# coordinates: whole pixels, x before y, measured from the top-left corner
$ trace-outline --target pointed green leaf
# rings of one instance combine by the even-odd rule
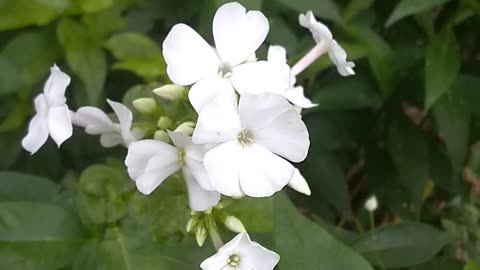
[[[60,190],[60,186],[52,181],[43,177],[13,172],[0,172],[0,201],[18,201],[41,202],[53,202]]]
[[[437,6],[438,6],[443,4],[451,0],[420,0],[422,1],[414,0],[402,0],[395,8],[384,26],[389,27],[394,23],[408,16],[416,14],[427,11]]]

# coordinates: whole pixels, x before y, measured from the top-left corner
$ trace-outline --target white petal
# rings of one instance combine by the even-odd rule
[[[155,155],[160,154],[173,155],[177,155],[177,149],[170,145],[159,141],[153,140],[143,140],[131,143],[128,149],[128,153],[126,157],[125,164],[127,166],[128,172],[131,178],[135,180],[137,178],[142,174],[143,174],[149,160]]]
[[[327,26],[322,23],[317,21],[314,16],[312,11],[308,11],[305,15],[300,13],[299,17],[299,21],[300,25],[304,27],[309,29],[316,43],[318,43],[323,40],[328,42],[332,40],[333,37],[331,32]]]
[[[167,66],[167,72],[170,79],[177,85],[190,85],[204,78],[218,74],[220,62],[217,55],[211,46],[194,30],[190,27],[184,24],[176,24],[171,30],[163,42],[163,53]]]
[[[140,177],[135,180],[137,188],[143,194],[147,195],[153,192],[166,178],[174,173],[180,169],[178,162],[178,155],[176,149],[173,151],[169,151],[160,153],[152,157],[148,162],[144,172]]]
[[[120,130],[110,119],[103,111],[95,107],[87,106],[79,108],[75,114],[74,119],[75,117],[75,123],[79,124],[85,127],[85,131],[87,134],[96,135],[111,132],[116,132]]]
[[[112,132],[108,132],[110,133],[105,133],[101,134],[100,138],[100,142],[103,147],[110,148],[119,145],[124,144],[124,141],[122,136],[118,133]]]
[[[280,95],[271,93],[264,93],[259,95],[254,95],[246,94],[241,96],[239,104],[239,112],[243,128],[248,129],[253,131],[264,127],[273,121],[282,114],[292,108],[292,107],[284,97]]]
[[[265,248],[256,242],[252,242],[248,237],[250,244],[246,248],[242,250],[240,254],[243,264],[247,266],[246,269],[265,270],[273,270],[280,260],[280,256],[276,253]]]
[[[345,50],[334,40],[332,40],[331,47],[329,51],[329,56],[331,60],[336,66],[339,73],[343,76],[347,76],[354,75],[353,67],[356,65],[352,62],[348,62],[347,59],[347,55]]]
[[[28,132],[22,141],[22,145],[24,149],[28,151],[32,154],[36,153],[45,142],[48,138],[49,133],[48,128],[48,122],[47,118],[48,110],[46,98],[42,93],[36,97],[34,102],[37,113],[31,120],[29,124]]]
[[[241,125],[236,106],[229,103],[225,103],[216,99],[211,102],[203,108],[198,117],[197,124],[192,137],[194,143],[198,144],[211,143],[218,143],[237,138],[238,133],[241,131]]]
[[[203,189],[211,191],[215,189],[214,188],[211,182],[204,165],[203,162],[200,162],[187,157],[185,161],[186,165],[191,173]]]
[[[73,128],[70,116],[70,112],[66,104],[62,106],[49,108],[48,113],[48,127],[50,135],[56,143],[58,147],[66,140],[71,137],[73,132]]]
[[[285,92],[283,96],[287,98],[291,103],[299,107],[304,108],[312,108],[318,106],[318,104],[315,104],[311,102],[311,100],[306,97],[305,98],[303,87],[299,86],[291,88],[290,88]]]
[[[258,62],[242,64],[233,68],[232,73],[231,80],[234,87],[240,94],[248,93],[253,94],[266,93],[264,92],[283,93],[290,85],[291,76],[290,72],[290,68],[287,64],[264,61],[258,61]]]
[[[286,49],[284,47],[277,45],[271,45],[268,50],[268,54],[267,58],[269,62],[286,63],[287,61],[286,53]]]
[[[227,196],[238,197],[243,196],[244,194],[241,189],[239,181],[239,176],[243,152],[241,144],[237,140],[233,140],[224,143],[214,148],[207,152],[204,158],[204,164],[213,186],[218,192]]]
[[[213,20],[213,34],[218,55],[223,63],[227,63],[232,67],[243,62],[253,53],[258,49],[265,39],[269,30],[269,26],[267,18],[260,11],[251,11],[247,12],[243,6],[235,2],[225,4],[218,9]]]
[[[182,171],[186,182],[188,191],[190,208],[195,211],[204,211],[211,207],[213,207],[217,205],[221,197],[219,192],[213,191],[208,191],[202,188],[196,180],[192,173],[187,169],[184,168]]]
[[[288,184],[289,186],[290,187],[298,192],[299,192],[306,195],[311,195],[311,191],[307,182],[300,172],[296,167],[292,178]]]
[[[167,131],[169,136],[176,148],[184,148],[193,143],[191,137],[188,136],[181,132],[169,131]]]
[[[67,87],[70,83],[70,78],[67,74],[63,72],[55,65],[51,69],[51,73],[44,87],[44,93],[46,96],[49,106],[60,106],[66,103],[65,92]]]
[[[128,107],[127,107],[121,103],[115,102],[108,99],[107,100],[107,101],[117,116],[119,121],[120,129],[122,138],[126,145],[127,145],[136,140],[135,136],[132,134],[131,129],[133,118],[133,114]]]
[[[255,143],[247,144],[243,149],[243,154],[241,162],[241,168],[239,174],[241,190],[247,195],[253,197],[267,197],[272,195],[286,186],[293,176],[293,166],[288,162],[282,158],[272,153],[263,147]]]
[[[222,78],[218,76],[204,79],[194,84],[191,88],[188,94],[189,99],[194,109],[199,113],[203,107],[214,99],[222,99],[222,102],[231,103],[237,103],[237,98],[231,82],[227,79]]]
[[[273,121],[263,128],[255,131],[254,136],[255,142],[265,147],[272,152],[277,154],[293,162],[300,162],[304,160],[308,153],[308,149],[310,144],[308,131],[299,114],[294,110],[292,109],[285,112],[279,116]]]

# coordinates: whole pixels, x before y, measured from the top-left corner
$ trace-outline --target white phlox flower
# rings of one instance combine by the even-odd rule
[[[128,153],[125,162],[130,176],[136,183],[137,189],[142,193],[146,195],[151,193],[169,176],[182,169],[183,175],[187,185],[190,206],[193,211],[204,211],[216,205],[220,199],[220,194],[214,191],[202,162],[206,149],[204,145],[197,145],[192,143],[192,138],[180,132],[169,132],[170,138],[175,146],[160,141],[152,140],[143,140],[131,143],[128,149]]]
[[[280,256],[276,253],[265,248],[256,242],[251,241],[249,235],[246,233],[240,233],[229,242],[220,248],[216,254],[203,261],[200,266],[204,270],[273,270],[280,260]]]
[[[214,189],[227,196],[238,197],[245,195],[253,197],[265,197],[270,196],[281,189],[290,182],[294,173],[294,168],[286,159],[295,162],[302,162],[307,155],[310,142],[308,132],[300,116],[282,95],[270,93],[265,93],[256,95],[245,94],[240,97],[239,104],[230,104],[215,100],[204,106],[200,114],[192,137],[194,143],[203,144],[218,144],[204,155],[204,163]]]
[[[223,98],[224,102],[233,103],[237,102],[235,90],[240,94],[246,93],[257,94],[263,92],[282,92],[290,85],[290,74],[288,65],[284,63],[274,63],[267,61],[258,61],[252,62],[252,56],[264,41],[269,30],[269,24],[267,18],[259,11],[248,11],[236,1],[222,6],[217,10],[213,20],[213,35],[215,43],[214,49],[194,30],[185,24],[177,24],[170,31],[163,43],[163,52],[167,67],[168,76],[175,84],[184,86],[193,85],[188,94],[190,102],[197,112],[208,102],[218,96]]]
[[[72,116],[73,123],[84,128],[86,133],[92,135],[100,135],[100,141],[103,147],[112,147],[118,145],[123,145],[127,147],[131,143],[140,140],[144,135],[142,131],[138,129],[132,129],[133,115],[129,108],[121,103],[115,102],[107,99],[107,102],[113,110],[118,120],[118,123],[114,123],[103,111],[95,107],[87,106],[79,108]]]
[[[347,56],[346,52],[337,42],[334,38],[328,27],[315,19],[312,11],[309,11],[305,14],[299,14],[299,21],[300,25],[310,30],[314,39],[317,44],[305,57],[292,67],[292,73],[296,76],[320,56],[327,52],[331,60],[336,66],[339,73],[343,76],[355,75],[355,73],[353,69],[355,65],[353,62],[347,61]]]
[[[67,87],[70,83],[70,77],[59,69],[56,65],[51,67],[51,73],[44,86],[43,92],[35,98],[34,103],[36,114],[31,120],[29,124],[28,132],[22,141],[23,148],[32,154],[36,153],[39,149],[47,140],[49,136],[54,140],[58,147],[66,140],[72,136],[73,130],[69,109],[66,103],[65,92]]]
[[[311,102],[311,100],[304,96],[304,90],[302,86],[295,86],[296,80],[295,76],[291,76],[290,86],[285,91],[282,95],[287,98],[290,102],[296,106],[304,109],[307,108],[312,108],[319,105]],[[287,63],[286,51],[284,47],[276,45],[271,45],[268,50],[268,56],[267,58],[269,62]]]

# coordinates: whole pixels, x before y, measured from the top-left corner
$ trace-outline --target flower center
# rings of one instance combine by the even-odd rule
[[[232,267],[236,267],[239,266],[240,262],[240,256],[236,255],[238,254],[233,254],[231,255],[230,255],[227,261],[227,264]]]
[[[182,166],[184,164],[185,154],[185,150],[183,148],[179,148],[177,154],[178,152],[178,156],[177,161],[180,166]]]
[[[219,72],[218,70],[220,76],[227,79],[227,78],[231,77],[232,73],[232,68],[230,64],[226,63],[222,63],[219,68]]]
[[[243,145],[241,146],[245,146],[245,145],[250,143],[254,143],[254,137],[252,133],[248,130],[242,130],[242,131],[238,133],[237,137],[238,141]]]

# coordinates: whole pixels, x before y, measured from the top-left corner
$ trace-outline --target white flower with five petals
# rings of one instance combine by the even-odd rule
[[[307,155],[310,142],[308,132],[299,115],[282,95],[270,93],[265,93],[257,95],[244,94],[240,98],[238,106],[214,100],[204,107],[199,116],[193,135],[193,142],[199,144],[219,144],[205,154],[204,163],[212,184],[216,191],[228,196],[239,197],[245,195],[256,197],[263,197],[270,196],[281,189],[290,182],[294,173],[294,168],[285,158],[294,162],[303,161]]]
[[[79,108],[72,116],[73,122],[77,125],[85,128],[85,133],[92,135],[101,135],[100,140],[103,147],[112,147],[120,144],[128,147],[129,144],[142,138],[144,134],[139,130],[132,128],[133,115],[129,108],[121,103],[115,102],[108,99],[106,100],[118,118],[118,123],[114,123],[103,111],[95,107],[87,106]]]
[[[170,31],[163,43],[163,52],[167,67],[168,76],[175,84],[184,86],[193,84],[189,92],[189,100],[198,113],[206,103],[217,97],[224,97],[224,102],[233,103],[237,102],[235,90],[241,94],[245,93],[256,94],[263,92],[273,92],[282,93],[290,85],[290,74],[288,65],[284,63],[274,63],[266,61],[250,62],[250,57],[258,49],[265,39],[269,30],[268,19],[259,11],[246,11],[244,7],[238,3],[234,2],[221,6],[217,11],[213,20],[213,33],[215,44],[215,50],[194,30],[185,24],[177,24]]]
[[[44,87],[43,92],[36,97],[34,101],[35,109],[37,113],[30,122],[27,134],[22,141],[22,147],[32,154],[38,151],[41,146],[47,141],[49,134],[59,147],[66,140],[71,137],[73,130],[71,119],[70,112],[66,103],[65,92],[67,87],[70,83],[70,77],[59,69],[55,64],[51,69],[51,73]]]
[[[306,98],[304,94],[304,90],[302,86],[295,86],[296,78],[292,74],[291,79],[290,86],[282,95],[287,98],[291,103],[300,108],[306,109],[307,108],[312,108],[317,106],[317,104],[312,103],[310,99]],[[267,58],[269,62],[287,63],[286,51],[284,47],[276,45],[271,45],[268,50],[268,54]]]
[[[220,248],[216,254],[202,262],[200,266],[203,270],[273,270],[280,260],[280,256],[276,253],[265,248],[256,242],[251,241],[247,233],[240,233],[229,242]]]
[[[168,177],[181,169],[186,182],[189,196],[190,208],[195,211],[204,211],[211,207],[215,206],[220,200],[220,194],[214,191],[202,162],[206,149],[204,145],[199,145],[193,144],[191,138],[180,132],[169,132],[170,139],[173,141],[174,146],[160,141],[152,140],[143,140],[136,142],[130,144],[125,162],[130,176],[136,183],[137,189],[142,193],[146,195],[151,193]]]
[[[347,55],[345,51],[337,42],[334,38],[328,27],[315,19],[312,11],[309,11],[305,14],[299,14],[299,21],[300,25],[310,30],[314,39],[317,44],[308,54],[292,67],[292,74],[297,75],[320,56],[326,52],[327,52],[331,60],[336,66],[339,73],[343,76],[355,75],[353,68],[355,65],[353,62],[347,61]]]

